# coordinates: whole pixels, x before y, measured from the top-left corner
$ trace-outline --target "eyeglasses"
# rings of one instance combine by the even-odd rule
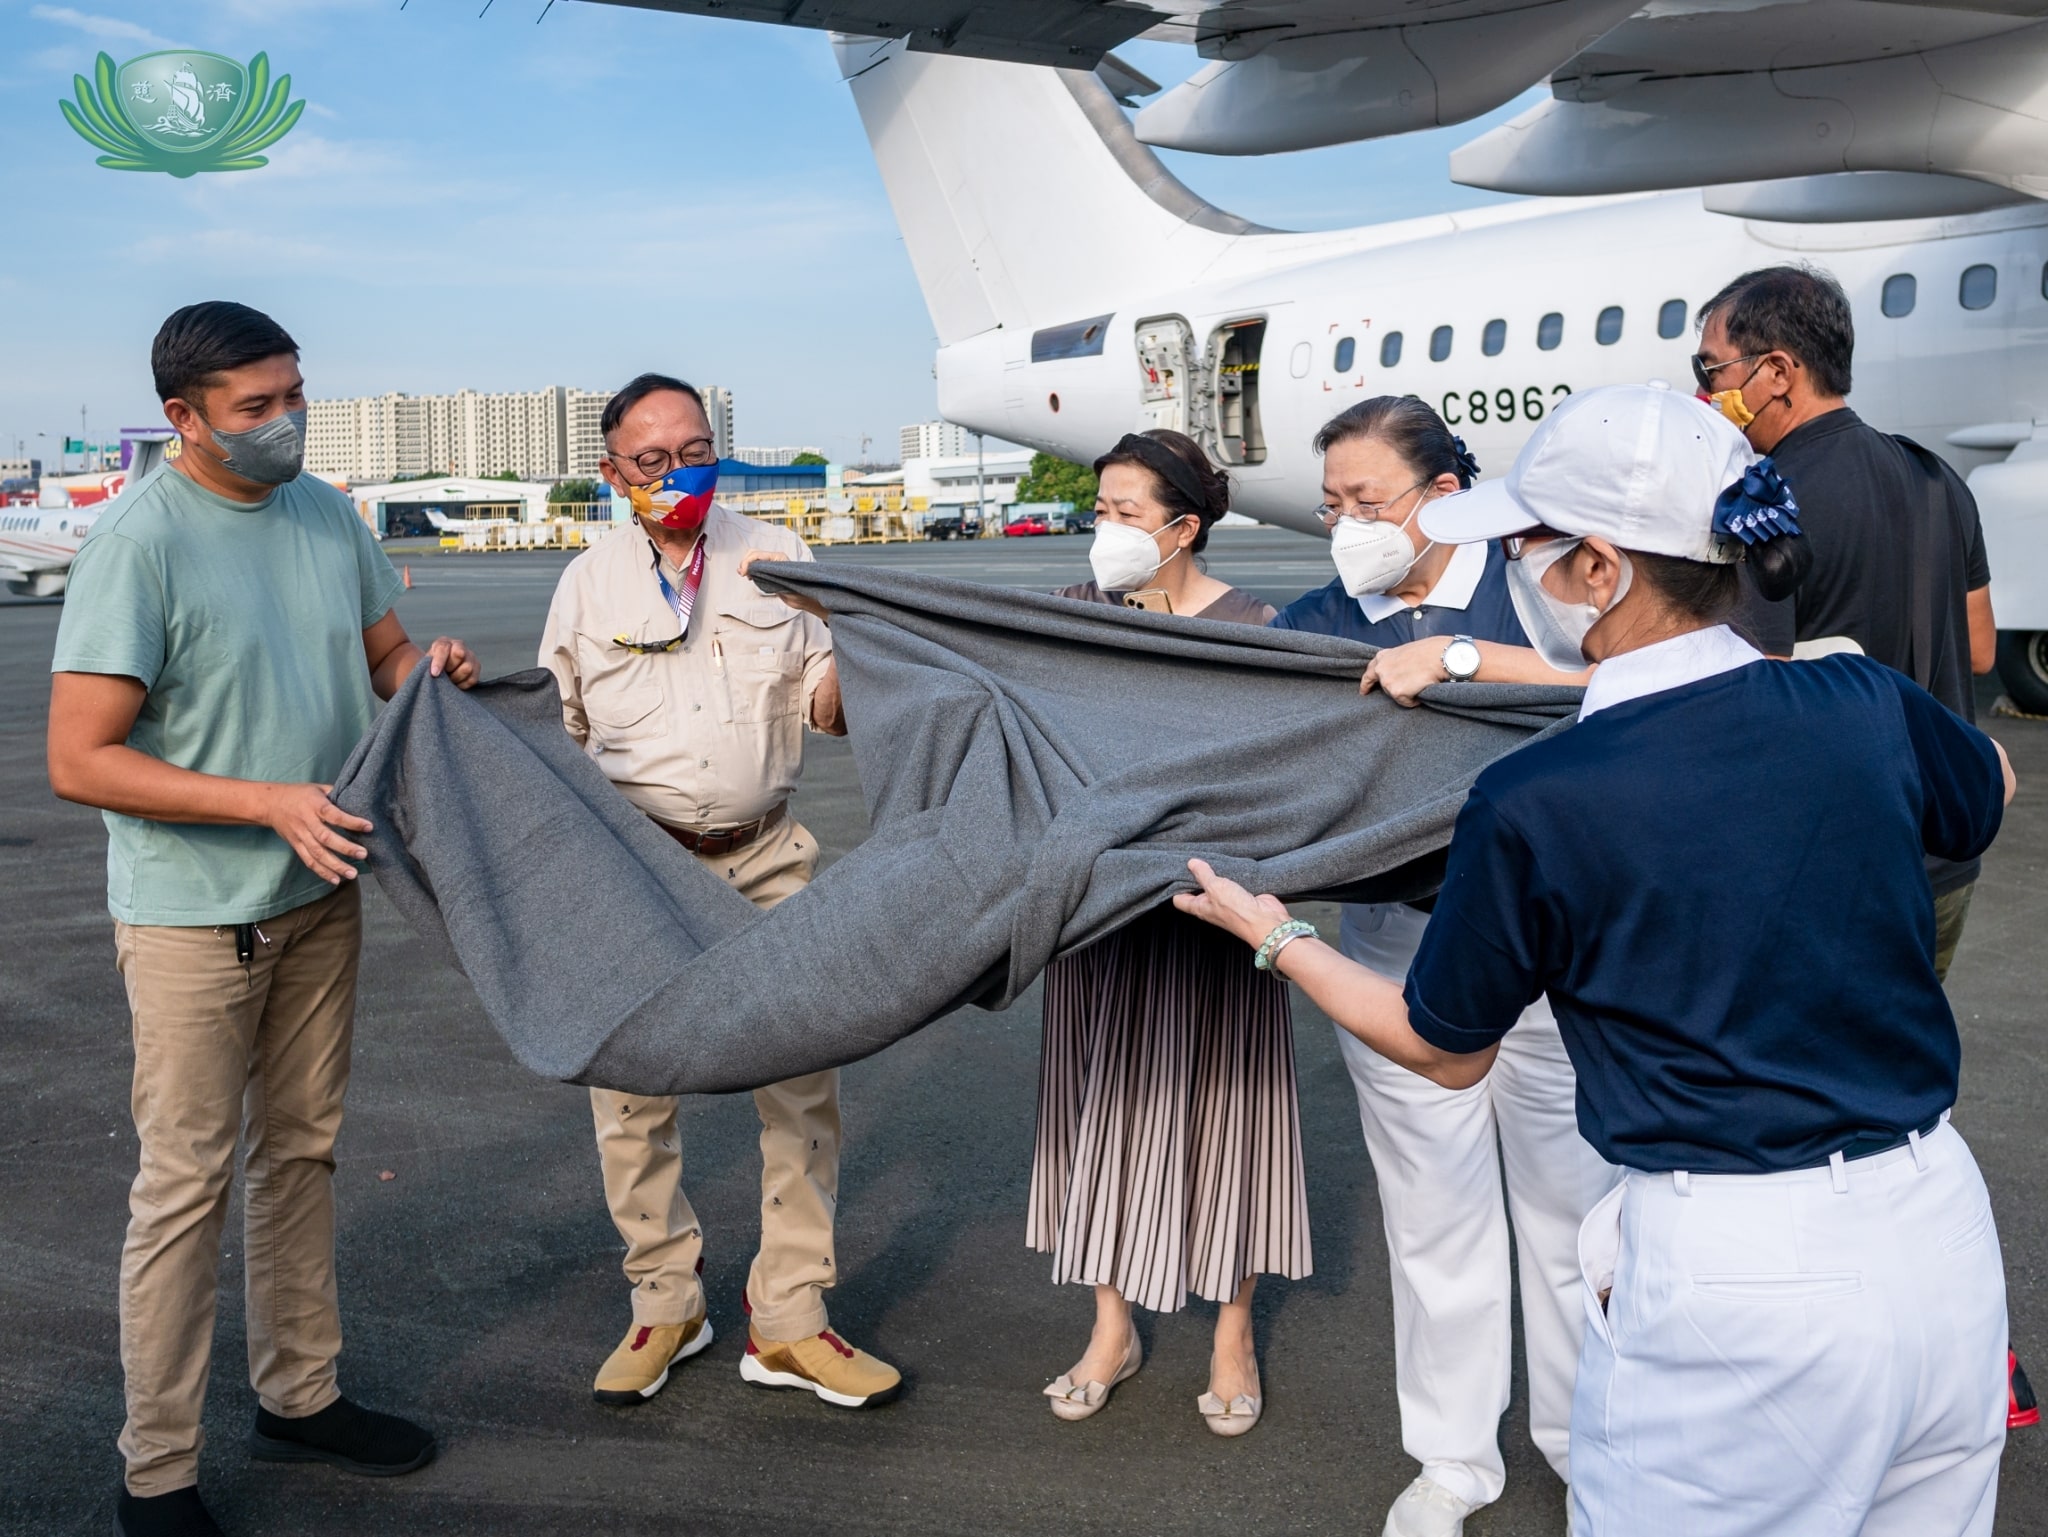
[[[1757,361],[1768,356],[1767,354],[1758,354],[1729,359],[1718,363],[1710,362],[1701,354],[1693,354],[1690,359],[1693,374],[1700,391],[1712,393],[1712,375],[1721,369],[1741,363]]]
[[[1505,536],[1500,540],[1506,560],[1519,562],[1523,559],[1530,546],[1559,539],[1576,538],[1548,529],[1544,529],[1519,535]]]
[[[684,643],[685,636],[680,634],[672,639],[650,642],[636,641],[622,633],[614,637],[615,644],[636,655],[648,655],[674,652]]]
[[[709,439],[695,439],[674,450],[649,449],[633,456],[623,456],[607,448],[607,455],[615,465],[622,468],[629,463],[642,476],[651,481],[661,478],[675,469],[684,467],[697,468],[712,466],[719,462],[717,454]]]
[[[1382,502],[1356,502],[1349,511],[1325,503],[1318,507],[1317,514],[1326,528],[1334,528],[1337,522],[1346,517],[1361,521],[1379,521],[1385,518],[1388,510],[1408,495],[1431,482],[1427,479],[1418,482]]]

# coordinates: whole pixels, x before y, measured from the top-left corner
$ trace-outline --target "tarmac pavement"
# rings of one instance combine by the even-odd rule
[[[1377,1533],[1387,1505],[1417,1470],[1399,1446],[1385,1249],[1351,1089],[1325,1018],[1296,994],[1295,1015],[1316,1275],[1261,1285],[1256,1310],[1268,1410],[1251,1436],[1225,1442],[1199,1423],[1211,1307],[1141,1320],[1149,1360],[1100,1416],[1080,1425],[1055,1421],[1039,1391],[1081,1353],[1092,1311],[1084,1289],[1050,1285],[1047,1259],[1022,1246],[1039,1042],[1036,990],[1001,1015],[968,1009],[847,1070],[835,1328],[906,1371],[899,1402],[856,1414],[742,1384],[740,1295],[757,1230],[757,1123],[745,1096],[692,1098],[682,1113],[687,1186],[703,1223],[715,1342],[643,1407],[596,1406],[589,1380],[630,1319],[581,1089],[540,1081],[514,1065],[460,976],[429,958],[369,882],[354,1076],[337,1169],[344,1392],[433,1426],[442,1452],[423,1473],[388,1481],[249,1461],[243,1446],[255,1405],[243,1369],[239,1205],[228,1223],[201,1488],[229,1533],[1062,1533]],[[126,1107],[131,1057],[104,896],[104,831],[94,813],[53,800],[43,768],[46,675],[60,604],[0,598],[0,1313],[0,1533],[107,1532],[120,1471],[114,1441],[123,1414],[114,1283],[137,1147]],[[1999,720],[2023,786],[1986,868],[1950,985],[1966,1044],[1958,1124],[1986,1169],[2005,1250],[2014,1340],[2048,1389],[2048,1150],[2038,1132],[2044,1085],[2040,936],[2048,915],[2048,725]],[[420,551],[400,613],[416,638],[455,632],[479,647],[491,675],[527,666],[563,555],[450,556]],[[1043,588],[1086,577],[1082,539],[824,549],[820,557]],[[1467,1523],[1468,1537],[1562,1537],[1564,1490],[1529,1443],[1521,1371],[1506,1419],[1507,1494]],[[1277,602],[1329,579],[1321,543],[1274,530],[1223,530],[1211,540],[1210,570]],[[814,738],[796,810],[834,858],[865,835],[863,804],[846,745]],[[2048,1533],[2048,1428],[2017,1432],[2005,1455],[1998,1533]],[[906,911],[901,920],[944,945],[947,915]]]

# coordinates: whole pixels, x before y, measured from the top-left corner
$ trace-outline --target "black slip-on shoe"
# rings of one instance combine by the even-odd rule
[[[278,1462],[321,1462],[367,1476],[396,1476],[421,1469],[435,1457],[436,1445],[430,1432],[406,1420],[363,1408],[342,1397],[318,1413],[293,1420],[275,1415],[259,1406],[250,1439],[250,1454],[258,1460]]]
[[[147,1497],[135,1497],[124,1488],[119,1492],[114,1525],[115,1537],[223,1537],[222,1530],[211,1517],[194,1486],[188,1486],[165,1494]]]

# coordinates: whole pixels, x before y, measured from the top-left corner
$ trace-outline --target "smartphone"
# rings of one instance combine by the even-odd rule
[[[1143,589],[1127,593],[1122,600],[1125,606],[1155,613],[1171,614],[1173,610],[1167,592],[1162,589]]]

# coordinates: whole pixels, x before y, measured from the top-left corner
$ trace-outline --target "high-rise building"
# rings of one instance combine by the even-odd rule
[[[308,402],[306,467],[316,473],[372,482],[410,475],[498,476],[509,471],[527,481],[595,476],[603,447],[599,418],[613,392],[555,386],[536,391],[489,393],[466,390],[446,395],[412,396],[397,394]],[[733,412],[731,391],[713,385],[702,390],[721,458],[730,455]]]
[[[976,450],[975,433],[942,419],[903,426],[899,432],[901,460],[954,458],[973,454]]]
[[[786,467],[792,464],[798,456],[807,454],[823,457],[822,451],[814,446],[784,446],[774,447],[741,445],[734,449],[730,457],[745,463],[765,467]]]
[[[715,386],[699,386],[712,430],[716,451],[721,459],[745,457],[735,452],[734,415],[733,394],[728,388]]]

